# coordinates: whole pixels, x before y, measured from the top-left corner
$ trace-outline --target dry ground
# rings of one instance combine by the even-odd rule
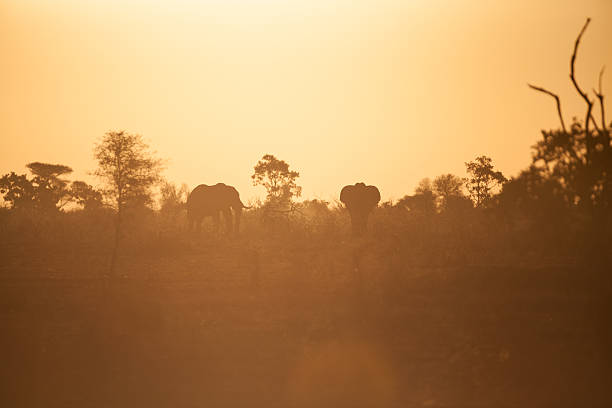
[[[368,241],[289,244],[278,240],[257,244],[220,239],[195,242],[183,251],[132,254],[120,260],[121,277],[112,283],[100,278],[108,259],[98,252],[81,249],[51,254],[42,252],[25,255],[14,248],[5,248],[0,275],[0,332],[1,374],[0,407],[516,407],[612,407],[612,360],[611,281],[608,273],[587,268],[522,265],[518,258],[513,266],[472,265],[432,267],[414,265],[400,253]]]

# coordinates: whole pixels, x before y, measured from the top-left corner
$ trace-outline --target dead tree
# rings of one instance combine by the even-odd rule
[[[598,81],[598,90],[592,89],[599,102],[601,118],[599,125],[594,116],[595,102],[576,80],[575,69],[578,50],[582,38],[590,22],[588,17],[575,41],[570,61],[570,80],[574,88],[587,105],[583,124],[576,121],[567,129],[563,116],[560,98],[554,93],[542,87],[528,84],[530,88],[548,95],[554,97],[561,126],[561,131],[543,131],[544,139],[533,147],[537,150],[533,160],[544,160],[547,170],[552,166],[551,176],[560,178],[563,185],[570,190],[570,186],[574,188],[568,196],[570,205],[577,203],[585,210],[592,222],[590,231],[601,237],[606,231],[610,211],[612,210],[612,148],[609,143],[612,124],[606,124],[602,82],[604,67],[600,71]]]

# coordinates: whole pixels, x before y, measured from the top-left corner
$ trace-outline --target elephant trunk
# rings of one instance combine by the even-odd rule
[[[368,212],[354,210],[349,212],[351,217],[351,222],[352,232],[353,236],[359,237],[364,235],[366,231],[367,227],[367,223],[369,216]]]
[[[241,205],[234,207],[234,216],[235,220],[234,227],[234,234],[238,236],[240,229],[240,224],[242,213],[242,211],[244,207],[240,201]]]

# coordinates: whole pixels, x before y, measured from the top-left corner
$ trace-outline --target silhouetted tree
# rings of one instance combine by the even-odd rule
[[[317,199],[313,199],[311,200],[306,200],[300,203],[299,207],[299,211],[303,218],[313,225],[325,223],[330,221],[332,217],[332,212],[329,207],[329,202],[323,200]]]
[[[463,179],[452,174],[444,174],[435,178],[433,182],[433,190],[440,202],[440,208],[444,210],[447,208],[450,197],[462,197],[463,195],[462,189],[464,181]]]
[[[51,212],[59,210],[62,207],[70,200],[70,195],[67,187],[68,181],[60,177],[73,171],[71,168],[63,165],[34,162],[26,165],[33,175],[32,181],[36,189],[36,202],[39,209],[46,212]]]
[[[564,187],[558,180],[548,177],[544,169],[535,165],[531,165],[528,169],[521,171],[519,175],[511,179],[503,185],[499,200],[500,206],[505,209],[517,213],[534,216],[533,218],[539,218],[554,209],[553,213],[558,214],[561,209],[569,207],[570,203],[563,199]]]
[[[564,186],[557,180],[548,176],[542,167],[531,165],[528,169],[521,171],[519,175],[511,179],[504,184],[498,198],[499,209],[511,231],[519,237],[520,245],[528,243],[534,249],[560,248],[559,243],[570,239],[574,236],[570,210],[571,204],[564,199]]]
[[[9,203],[12,208],[33,208],[43,212],[56,212],[69,202],[71,197],[68,188],[67,190],[68,181],[60,177],[73,171],[70,167],[63,165],[33,162],[26,165],[32,174],[32,179],[28,179],[27,175],[18,175],[13,172],[4,176],[0,180],[0,190],[4,195],[4,199]]]
[[[436,195],[433,190],[433,186],[429,178],[424,178],[419,183],[415,190],[415,194],[411,196],[407,195],[397,201],[396,207],[405,209],[416,214],[425,215],[430,215],[436,213]]]
[[[73,200],[79,205],[86,211],[100,209],[103,205],[102,198],[102,193],[90,185],[82,181],[75,181],[71,183],[71,184],[69,193]]]
[[[149,150],[149,146],[144,142],[142,136],[121,131],[112,131],[107,133],[94,148],[94,156],[99,166],[94,174],[102,179],[106,188],[102,191],[116,211],[115,230],[115,239],[109,275],[114,276],[116,260],[124,214],[126,209],[146,205],[152,203],[152,188],[160,179],[160,173],[162,169],[162,161],[154,156]]]
[[[161,186],[160,191],[161,196],[159,201],[160,205],[160,211],[165,214],[175,216],[180,210],[184,208],[189,194],[188,186],[184,183],[179,187],[174,183],[165,181]]]
[[[533,163],[540,168],[543,175],[561,187],[563,199],[570,208],[574,207],[589,218],[593,241],[588,247],[594,247],[602,244],[602,238],[606,238],[612,207],[612,149],[610,135],[612,131],[612,124],[607,124],[605,120],[604,96],[602,92],[602,84],[603,68],[599,75],[599,90],[594,92],[600,103],[601,122],[598,124],[593,115],[594,102],[577,82],[575,75],[575,64],[580,41],[591,19],[587,19],[576,39],[570,62],[570,79],[576,91],[586,103],[586,111],[583,121],[574,120],[569,129],[565,126],[559,96],[541,87],[528,85],[533,89],[553,97],[556,102],[561,129],[541,132],[543,137],[534,147]]]
[[[469,176],[466,182],[466,187],[476,207],[480,207],[486,204],[491,198],[493,190],[504,183],[506,179],[500,171],[495,171],[492,163],[492,159],[486,156],[479,156],[474,161],[465,163],[467,172]]]
[[[316,214],[323,214],[329,212],[329,202],[324,200],[316,199],[306,200],[301,203],[301,207],[304,212],[310,212]]]
[[[16,209],[32,208],[35,204],[36,189],[32,182],[25,174],[19,175],[13,172],[9,173],[0,178],[0,191],[3,195],[3,200],[9,204],[9,208]]]
[[[435,195],[433,191],[434,189],[433,185],[430,179],[428,178],[422,178],[424,179],[420,180],[416,188],[415,189],[415,193],[418,194],[426,194],[424,195],[430,194]]]
[[[296,184],[296,181],[299,176],[299,172],[289,170],[289,164],[284,161],[278,159],[272,155],[267,154],[263,156],[254,168],[254,174],[252,175],[253,185],[263,185],[267,192],[266,203],[278,207],[286,207],[291,205],[293,198],[301,196],[301,187]]]

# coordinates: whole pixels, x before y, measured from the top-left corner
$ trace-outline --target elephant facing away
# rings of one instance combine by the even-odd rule
[[[207,216],[213,216],[213,227],[216,233],[219,229],[220,215],[221,211],[225,220],[228,233],[238,234],[240,226],[240,222],[243,208],[248,208],[240,200],[238,191],[233,187],[221,183],[211,186],[203,184],[194,188],[187,200],[187,214],[190,230],[196,230],[200,231],[203,218]],[[232,217],[233,210],[234,222]]]
[[[341,190],[340,201],[344,203],[349,212],[351,218],[352,232],[354,236],[362,236],[366,231],[368,218],[373,209],[376,208],[381,198],[378,188],[374,186],[368,186],[363,183],[357,183],[353,185],[347,185]]]

